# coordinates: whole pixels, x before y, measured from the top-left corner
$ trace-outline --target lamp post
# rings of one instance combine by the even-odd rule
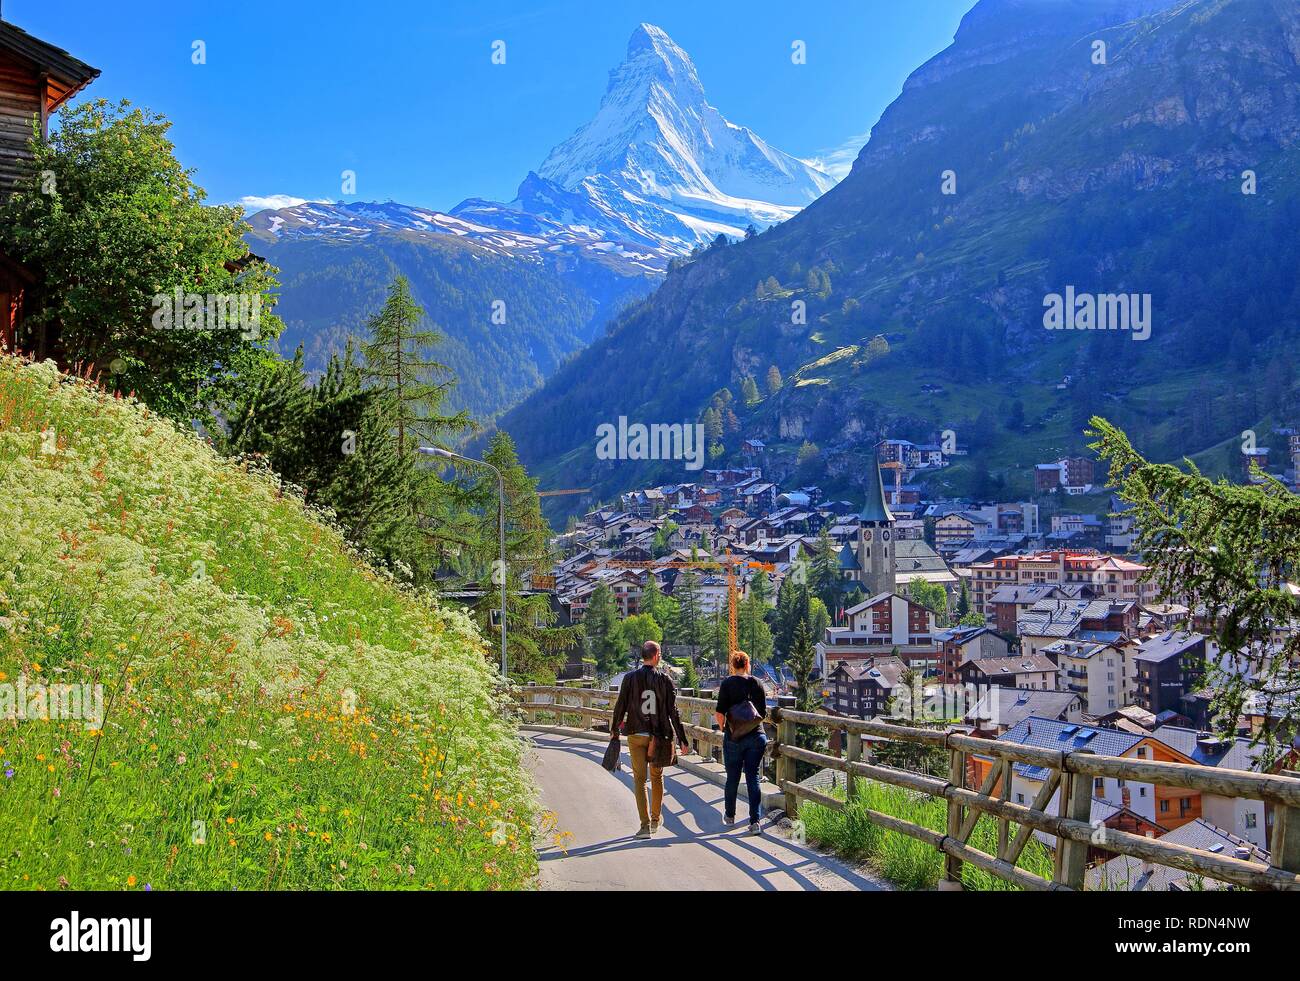
[[[439,447],[417,447],[418,454],[452,460],[459,460],[473,465],[487,468],[496,475],[499,489],[499,558],[498,573],[500,577],[501,597],[500,625],[501,629],[501,658],[500,667],[503,678],[508,678],[507,647],[507,578],[505,526],[505,495],[503,475],[499,469],[484,461],[467,457]]]

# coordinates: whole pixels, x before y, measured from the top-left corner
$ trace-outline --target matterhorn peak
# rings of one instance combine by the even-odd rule
[[[560,188],[587,196],[599,210],[635,217],[638,228],[661,228],[658,239],[684,252],[721,234],[740,235],[750,223],[762,227],[787,218],[835,184],[826,173],[765,143],[749,129],[730,123],[708,100],[690,56],[659,27],[643,22],[632,32],[624,61],[610,73],[608,88],[593,119],[549,154],[536,173]]]
[[[650,56],[661,61],[670,68],[684,67],[694,76],[694,66],[688,54],[675,43],[667,33],[657,26],[647,23],[642,23],[634,31],[629,40],[625,60],[633,61]]]
[[[644,22],[637,27],[629,39],[625,60],[610,72],[606,95],[606,103],[614,102],[626,107],[647,104],[654,101],[657,92],[664,92],[672,100],[680,104],[705,103],[704,91],[691,58],[661,28]]]

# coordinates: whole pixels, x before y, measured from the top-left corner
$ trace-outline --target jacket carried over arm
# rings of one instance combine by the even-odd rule
[[[626,733],[630,735],[641,733],[670,737],[674,734],[678,743],[687,743],[687,736],[676,705],[676,689],[670,677],[664,672],[644,665],[624,676],[614,708],[611,723],[611,735],[617,733],[622,722],[626,718]]]

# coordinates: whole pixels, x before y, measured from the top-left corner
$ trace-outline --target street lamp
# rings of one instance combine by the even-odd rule
[[[508,678],[507,667],[507,578],[505,526],[505,495],[503,475],[499,469],[484,461],[466,457],[439,447],[417,447],[418,454],[452,460],[459,460],[473,465],[485,467],[492,471],[497,477],[499,489],[499,561],[498,570],[501,586],[501,611],[500,615],[501,637],[501,673],[504,678]]]

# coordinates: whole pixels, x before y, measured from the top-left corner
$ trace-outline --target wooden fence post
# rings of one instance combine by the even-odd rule
[[[1273,866],[1291,872],[1300,872],[1300,808],[1278,804],[1274,808],[1274,818],[1270,849]],[[1295,771],[1283,771],[1285,776],[1300,777]]]
[[[1013,769],[1013,765],[1010,760],[1005,758],[994,763],[1000,772],[999,783],[999,797],[1001,801],[1006,802],[1010,800]],[[1009,843],[1009,822],[1005,819],[1000,819],[998,825],[998,834],[997,855],[998,859],[1006,859]]]
[[[785,746],[796,745],[797,725],[794,721],[787,721],[784,714],[786,710],[793,710],[796,704],[796,697],[783,695],[777,697],[778,735],[778,755],[776,761],[776,775],[778,787],[782,787],[787,782],[796,783],[796,761],[782,752]],[[785,814],[792,820],[797,819],[797,798],[795,794],[787,791],[785,795]]]
[[[861,759],[862,747],[862,735],[856,731],[847,733],[846,760],[849,764],[857,762]],[[857,782],[857,776],[849,769],[846,773],[846,802],[851,802],[855,799]]]
[[[1083,890],[1089,842],[1081,842],[1058,836],[1054,880],[1075,890]],[[1064,773],[1061,782],[1059,816],[1086,823],[1090,822],[1093,779],[1088,774],[1070,773],[1067,780]],[[1082,751],[1067,755],[1063,764],[1067,764],[1071,755],[1096,755],[1089,751]]]
[[[961,878],[963,862],[954,856],[945,854],[943,875],[939,883],[939,891],[963,891]],[[963,806],[958,802],[950,798],[947,802],[947,817],[946,834],[949,839],[960,842],[963,819]],[[950,753],[949,783],[956,788],[965,788],[966,768],[965,753],[954,748]]]
[[[581,686],[576,689],[576,706],[584,709],[590,707],[588,692],[584,686]],[[589,716],[582,712],[578,717],[577,727],[584,730],[589,729]]]

